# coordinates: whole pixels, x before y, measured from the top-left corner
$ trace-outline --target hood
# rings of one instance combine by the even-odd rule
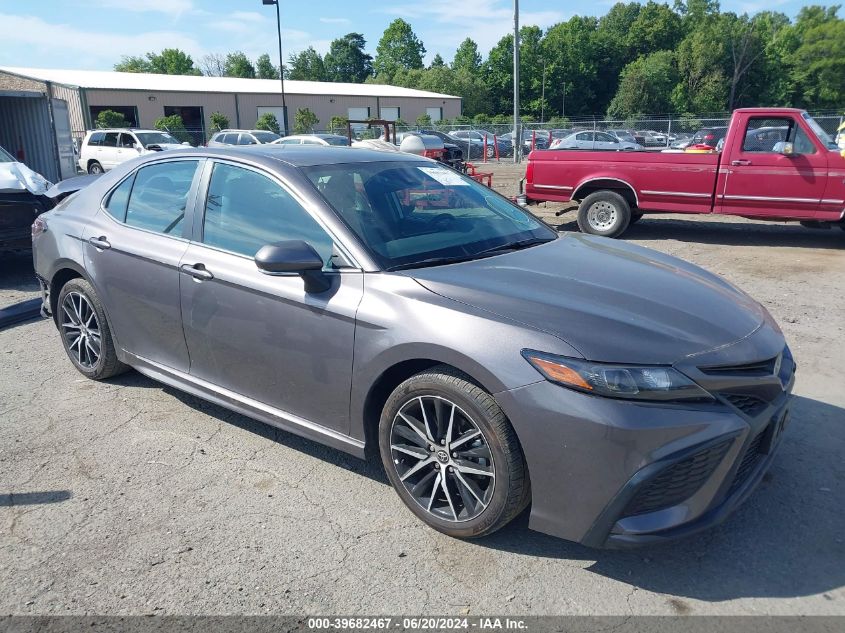
[[[34,195],[43,195],[51,185],[44,177],[30,169],[22,163],[18,162],[4,162],[0,164],[0,193],[10,193],[28,191]]]
[[[99,178],[102,174],[85,174],[87,175],[77,176],[63,180],[53,185],[46,191],[45,195],[52,199],[60,199],[86,187]]]
[[[167,143],[154,143],[146,146],[147,151],[161,151],[172,150],[185,149],[189,147],[181,144]]]
[[[589,360],[626,363],[670,364],[684,357],[738,341],[761,327],[766,313],[753,299],[718,277],[692,264],[651,250],[615,240],[573,233],[547,244],[489,258],[443,266],[405,271],[432,292],[553,334],[581,352]]]

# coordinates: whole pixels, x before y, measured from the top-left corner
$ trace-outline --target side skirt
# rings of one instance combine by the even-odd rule
[[[269,425],[351,454],[361,459],[365,458],[364,443],[331,429],[220,387],[208,382],[124,351],[121,360],[147,377]]]

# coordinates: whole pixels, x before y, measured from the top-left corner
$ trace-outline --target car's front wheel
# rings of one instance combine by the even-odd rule
[[[102,380],[118,374],[128,369],[118,358],[107,320],[100,300],[90,283],[83,279],[77,278],[67,282],[60,291],[57,304],[57,321],[65,351],[73,364],[86,377],[96,380]]]
[[[467,376],[449,367],[439,366],[411,377],[394,389],[383,410],[379,427],[379,445],[381,457],[391,483],[410,510],[431,527],[450,536],[468,538],[484,536],[501,528],[517,515],[530,501],[530,489],[527,470],[518,440],[508,420],[491,395],[472,382]]]

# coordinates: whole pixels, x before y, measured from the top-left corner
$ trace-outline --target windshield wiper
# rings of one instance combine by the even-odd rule
[[[450,257],[442,257],[430,258],[414,262],[400,264],[384,269],[389,272],[407,269],[428,267],[461,262],[484,258],[503,252],[521,249],[551,241],[556,238],[547,239],[543,238],[530,238],[526,239],[504,244],[469,255]]]
[[[481,251],[475,255],[488,255],[500,252],[519,250],[551,241],[556,238],[545,239],[547,238],[537,238],[533,237],[513,242],[507,243]]]

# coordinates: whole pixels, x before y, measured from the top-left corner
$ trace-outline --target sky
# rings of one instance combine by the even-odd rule
[[[274,6],[263,6],[261,0],[0,0],[0,65],[29,67],[108,70],[123,57],[175,46],[188,52],[196,62],[205,54],[242,50],[253,60],[266,51],[276,63],[278,56]],[[388,24],[398,16],[408,21],[427,48],[427,63],[438,52],[448,63],[462,40],[469,35],[475,40],[484,56],[512,27],[512,0],[386,0],[355,2],[348,0],[280,0],[284,58],[312,45],[322,54],[327,51],[331,40],[350,32],[363,32],[369,53],[374,55],[377,43]],[[521,24],[535,24],[544,28],[577,14],[603,15],[616,0],[600,0],[590,3],[573,0],[521,0]],[[793,18],[804,4],[832,4],[797,0],[723,0],[721,10],[752,13],[764,9],[779,10]]]

